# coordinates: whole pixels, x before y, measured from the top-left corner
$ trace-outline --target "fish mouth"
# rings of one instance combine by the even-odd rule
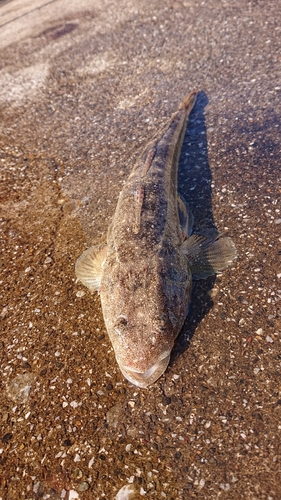
[[[170,352],[169,355],[164,358],[156,363],[150,368],[144,372],[140,372],[119,364],[120,369],[125,378],[133,384],[141,388],[146,388],[153,383],[163,374],[167,367],[170,359]]]

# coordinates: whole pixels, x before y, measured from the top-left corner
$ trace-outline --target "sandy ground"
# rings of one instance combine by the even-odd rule
[[[68,0],[0,2],[0,54],[1,268],[1,307],[0,500],[39,499],[119,500],[149,498],[175,500],[184,499],[281,499],[280,451],[281,363],[280,299],[281,295],[280,128],[281,55],[280,44],[280,2],[263,0],[150,1],[146,0]],[[104,326],[99,298],[75,281],[74,261],[88,245],[103,241],[122,185],[146,143],[175,110],[185,94],[195,88],[201,91],[188,128],[180,164],[180,191],[188,199],[195,216],[195,228],[214,226],[234,239],[239,257],[221,277],[195,283],[190,314],[175,347],[168,371],[148,390],[139,389],[122,379]]]

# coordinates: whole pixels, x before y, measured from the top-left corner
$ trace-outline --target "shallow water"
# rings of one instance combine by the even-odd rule
[[[233,4],[212,0],[205,5],[194,2],[95,2],[31,2],[19,4],[14,0],[0,6],[1,185],[2,262],[1,293],[1,454],[1,498],[43,498],[113,499],[127,484],[135,498],[202,499],[280,498],[279,456],[280,408],[280,223],[280,81],[280,2],[239,2]],[[179,188],[190,204],[195,217],[195,228],[214,227],[234,238],[240,258],[221,277],[195,283],[189,315],[176,345],[168,371],[148,390],[137,389],[125,381],[119,371],[104,327],[99,298],[75,282],[74,261],[89,244],[103,241],[122,185],[148,141],[177,107],[183,96],[194,88],[203,91],[187,131],[180,164]]]

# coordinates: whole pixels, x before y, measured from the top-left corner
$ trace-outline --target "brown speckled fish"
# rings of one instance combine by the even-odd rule
[[[99,290],[105,324],[115,352],[116,359],[123,374],[133,384],[144,388],[155,382],[166,370],[174,342],[182,327],[186,316],[192,288],[192,279],[204,278],[224,269],[231,263],[236,254],[234,244],[230,238],[219,238],[214,241],[203,235],[195,234],[190,236],[192,228],[192,216],[186,203],[178,194],[177,189],[178,162],[186,127],[186,123],[196,99],[196,92],[192,92],[182,102],[168,125],[147,148],[126,182],[120,195],[115,213],[107,235],[107,245],[97,248],[91,247],[83,253],[76,263],[76,274],[78,279],[91,289]]]

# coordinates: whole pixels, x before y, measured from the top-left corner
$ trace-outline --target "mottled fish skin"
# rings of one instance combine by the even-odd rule
[[[115,352],[116,359],[124,376],[134,384],[140,387],[147,387],[158,379],[167,368],[174,343],[185,321],[192,288],[192,261],[188,259],[190,247],[198,262],[196,242],[203,246],[202,241],[208,239],[197,235],[194,245],[185,242],[188,236],[184,232],[180,223],[177,187],[178,162],[186,127],[186,123],[196,99],[195,90],[183,100],[170,122],[148,146],[144,154],[131,173],[120,194],[116,210],[107,234],[107,247],[101,250],[102,254],[90,249],[83,254],[76,264],[76,273],[78,278],[89,287],[90,269],[93,268],[93,287],[96,288],[96,278],[100,279],[100,296],[105,324]],[[224,268],[232,261],[235,251],[234,245],[229,243],[230,255]],[[204,269],[203,277],[216,273],[212,267],[210,271]],[[181,209],[184,204],[181,199],[180,203]],[[208,243],[203,247],[209,248]]]
[[[172,119],[166,130],[147,149],[141,160],[133,170],[120,195],[116,210],[108,236],[107,247],[107,256],[103,271],[100,292],[103,314],[108,332],[115,351],[117,361],[125,377],[139,386],[146,386],[154,382],[165,370],[168,364],[172,347],[185,319],[190,298],[192,282],[191,272],[186,259],[180,249],[182,238],[180,228],[177,201],[177,167],[185,130],[187,117],[193,106],[197,94],[193,92]]]

